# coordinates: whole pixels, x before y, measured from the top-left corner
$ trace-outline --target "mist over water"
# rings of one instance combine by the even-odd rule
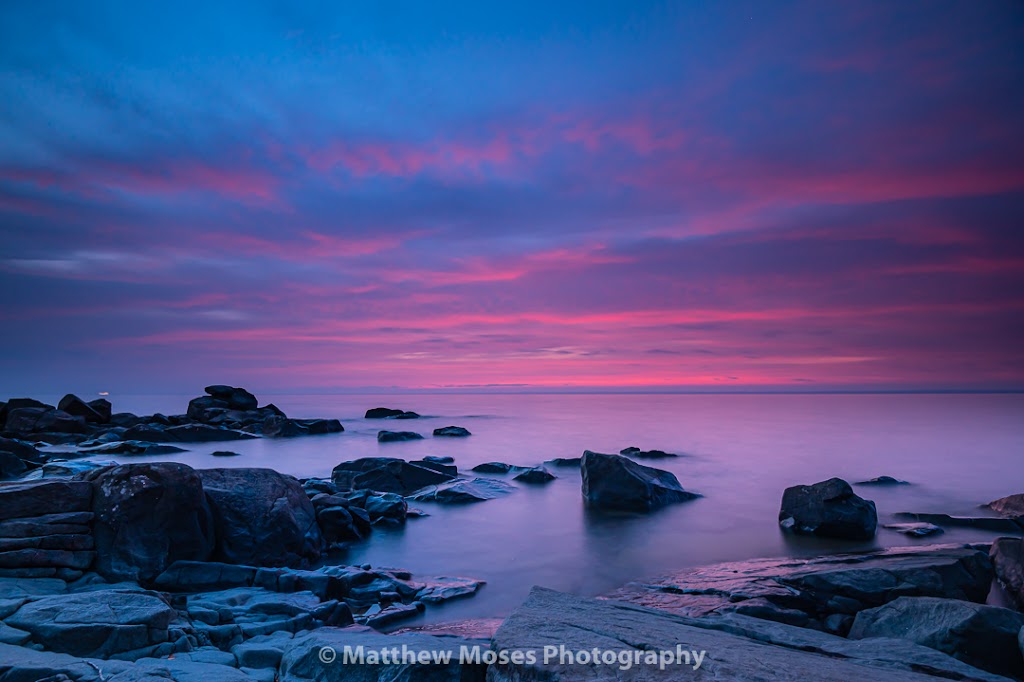
[[[599,594],[628,582],[695,565],[765,556],[802,556],[914,543],[989,541],[993,533],[955,528],[936,538],[916,541],[880,527],[873,543],[843,542],[783,536],[776,521],[783,488],[837,476],[853,482],[885,474],[913,482],[910,486],[854,488],[877,504],[880,526],[901,511],[979,514],[978,504],[1024,490],[1024,395],[447,395],[259,395],[262,403],[273,402],[293,417],[337,417],[345,425],[346,433],[315,437],[186,445],[189,452],[159,457],[97,457],[122,461],[180,461],[194,467],[268,467],[300,477],[327,477],[339,462],[373,455],[417,459],[427,455],[451,455],[462,473],[488,460],[531,466],[556,457],[578,457],[584,449],[615,453],[628,445],[679,453],[679,458],[642,462],[674,472],[684,487],[705,497],[642,516],[595,514],[583,509],[578,469],[551,469],[560,479],[542,487],[519,484],[512,495],[478,504],[452,507],[416,503],[432,516],[410,520],[404,529],[376,529],[369,540],[331,558],[331,562],[406,568],[419,575],[467,575],[489,581],[476,597],[429,610],[421,621],[504,616],[536,585],[587,595]],[[114,411],[183,413],[191,396],[113,396]],[[399,421],[362,419],[365,410],[379,405],[417,411],[425,418]],[[377,444],[376,435],[380,429],[417,431],[426,437],[423,441]],[[430,437],[434,427],[464,425],[474,436],[462,439]],[[240,453],[240,458],[212,458],[210,452],[226,448]]]

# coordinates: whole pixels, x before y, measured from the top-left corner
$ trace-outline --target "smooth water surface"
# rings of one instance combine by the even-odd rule
[[[857,487],[858,493],[877,502],[881,525],[901,510],[978,515],[981,502],[1024,490],[1024,395],[427,395],[258,396],[296,417],[338,417],[347,429],[343,434],[285,440],[261,440],[187,446],[192,450],[172,457],[116,458],[122,461],[172,459],[197,467],[269,467],[301,477],[327,477],[336,463],[365,456],[392,456],[415,460],[425,455],[453,455],[461,472],[487,460],[534,466],[550,458],[579,456],[585,448],[610,453],[632,445],[681,453],[681,458],[644,462],[674,472],[684,487],[705,496],[646,516],[608,516],[586,512],[581,501],[579,470],[551,469],[561,478],[543,487],[520,485],[512,495],[460,508],[417,504],[432,515],[397,530],[377,529],[370,539],[331,560],[405,568],[419,575],[467,575],[489,581],[478,596],[427,612],[431,621],[504,615],[524,598],[532,584],[593,596],[626,583],[692,565],[765,556],[808,555],[918,542],[986,541],[993,535],[974,530],[952,530],[937,539],[913,540],[880,527],[875,543],[845,543],[783,536],[776,521],[783,488],[839,476],[852,482],[884,474],[913,482],[909,487]],[[187,405],[187,396],[111,396],[116,411],[182,413]],[[427,415],[421,420],[363,420],[365,409],[378,406],[399,407]],[[380,429],[420,431],[423,441],[377,444],[376,433]],[[452,424],[467,427],[474,435],[466,439],[431,438],[433,428]],[[215,449],[237,450],[239,458],[212,458]]]

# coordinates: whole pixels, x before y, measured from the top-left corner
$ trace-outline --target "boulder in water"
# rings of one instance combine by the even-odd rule
[[[641,465],[623,456],[585,451],[581,461],[582,491],[585,502],[593,508],[609,510],[647,512],[665,505],[694,499],[701,496],[683,489],[675,475],[669,472]]]
[[[466,428],[458,426],[447,426],[434,429],[432,434],[436,437],[467,437],[471,435],[471,432]]]
[[[783,529],[794,533],[855,540],[865,540],[873,538],[878,524],[874,502],[858,497],[847,482],[837,477],[816,484],[795,486],[785,489],[779,515],[779,523]]]

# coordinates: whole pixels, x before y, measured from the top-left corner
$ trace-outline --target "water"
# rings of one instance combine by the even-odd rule
[[[884,474],[913,482],[911,486],[857,489],[860,494],[876,501],[881,524],[901,510],[978,515],[978,504],[1024,490],[1024,395],[415,395],[375,396],[262,396],[295,417],[340,417],[346,433],[288,440],[261,440],[191,446],[191,451],[174,456],[120,458],[124,461],[173,459],[197,467],[251,466],[272,468],[301,477],[327,477],[336,463],[370,455],[418,459],[425,455],[451,455],[463,472],[486,460],[533,466],[550,458],[579,456],[585,448],[610,453],[632,445],[685,454],[681,458],[645,462],[674,472],[685,487],[705,497],[644,516],[609,516],[587,512],[582,505],[578,470],[552,469],[561,478],[541,488],[522,485],[508,497],[457,508],[418,503],[431,517],[411,520],[403,530],[376,530],[370,540],[330,560],[404,568],[421,575],[467,575],[489,581],[476,597],[427,611],[426,621],[503,616],[521,602],[533,584],[591,596],[626,583],[689,566],[756,557],[816,554],[924,542],[971,542],[991,540],[990,532],[954,529],[935,540],[916,541],[880,528],[874,542],[854,543],[784,536],[776,523],[783,488],[839,476],[852,482]],[[116,411],[181,413],[188,396],[111,396]],[[428,416],[414,421],[362,420],[367,407],[400,407]],[[381,428],[418,431],[427,437],[423,441],[377,444],[375,436]],[[452,424],[468,427],[474,436],[464,439],[430,438],[433,428]],[[214,449],[235,449],[242,457],[210,458]]]

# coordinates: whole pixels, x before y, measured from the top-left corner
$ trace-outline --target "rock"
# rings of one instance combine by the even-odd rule
[[[558,468],[579,468],[581,465],[582,458],[578,457],[574,458],[555,458],[547,461],[546,463]]]
[[[794,533],[855,540],[865,540],[873,538],[878,524],[874,502],[858,497],[847,482],[837,477],[811,485],[793,486],[785,490],[779,515],[779,522],[783,529]]]
[[[719,680],[778,680],[792,682],[842,682],[884,679],[888,682],[923,682],[936,679],[920,670],[934,670],[952,679],[996,679],[939,654],[905,642],[895,655],[882,646],[852,642],[825,633],[734,615],[727,618],[694,619],[606,600],[588,599],[534,587],[527,600],[500,625],[492,641],[493,651],[534,651],[535,659],[493,664],[488,671],[488,682],[545,682],[560,680],[674,682],[691,676]],[[616,657],[610,664],[591,660],[594,650],[615,652]],[[631,669],[622,671],[617,658],[624,651]],[[554,647],[555,655],[545,660],[545,647]],[[573,657],[562,657],[561,647]]]
[[[856,482],[855,485],[891,486],[896,485],[909,485],[908,481],[903,481],[887,475],[883,475],[878,477],[863,481]]]
[[[941,527],[928,523],[904,523],[902,524],[887,524],[882,527],[884,528],[895,531],[911,537],[923,537],[940,534],[944,532]]]
[[[929,523],[945,527],[962,527],[973,528],[1001,533],[1019,533],[1024,532],[1024,520],[1007,518],[987,517],[967,517],[951,516],[946,514],[928,513],[917,513],[899,512],[893,515],[898,518],[905,519],[915,522]]]
[[[243,639],[279,632],[293,632],[324,625],[344,626],[353,623],[350,607],[335,600],[322,601],[317,595],[307,591],[280,593],[258,587],[240,587],[192,595],[186,598],[186,609],[198,631],[207,635],[211,642],[222,648],[236,645]]]
[[[261,431],[264,436],[272,438],[286,438],[310,435],[310,429],[295,420],[289,419],[285,417],[275,415],[268,418],[264,421]]]
[[[522,467],[512,465],[500,462],[489,462],[474,466],[471,470],[476,473],[493,474],[506,474],[513,470],[522,470]]]
[[[323,538],[328,546],[333,546],[341,543],[357,541],[365,538],[368,533],[368,528],[358,522],[350,508],[339,506],[320,507],[316,511],[316,516]],[[370,525],[367,519],[366,526]]]
[[[459,479],[426,488],[410,497],[415,501],[427,501],[442,504],[463,504],[491,500],[509,493],[515,488],[507,483],[492,479],[475,478],[473,479]]]
[[[7,453],[13,455],[29,465],[36,466],[45,463],[47,457],[38,450],[30,443],[16,439],[12,439],[0,437],[0,452]]]
[[[105,424],[110,422],[112,415],[112,406],[110,402],[104,398],[99,398],[88,402],[85,404],[92,409],[95,413],[99,415],[101,420],[100,423]]]
[[[419,434],[414,432],[404,431],[395,432],[384,430],[377,433],[377,441],[381,443],[392,442],[397,442],[414,440],[418,440],[424,438]]]
[[[258,406],[258,402],[253,394],[242,388],[233,387],[224,385],[213,385],[205,388],[205,392],[216,399],[226,402],[229,408],[235,410],[255,410]]]
[[[665,505],[694,499],[701,496],[683,489],[672,473],[638,464],[625,457],[585,451],[581,462],[582,492],[585,502],[592,508],[609,510],[646,512]]]
[[[109,454],[134,455],[147,455],[170,454],[185,452],[185,449],[171,445],[132,440],[126,440],[113,442],[79,450],[78,453],[82,455]]]
[[[458,474],[458,470],[456,466],[450,464],[440,463],[426,458],[422,460],[415,460],[409,463],[411,464],[422,467],[444,474],[454,477]]]
[[[87,474],[94,488],[95,536],[98,553],[96,571],[111,580],[151,581],[177,560],[206,560],[212,556],[216,540],[213,520],[200,477],[188,466],[175,463],[143,463],[124,465]]]
[[[850,639],[862,639],[872,637],[901,638],[941,651],[969,664],[994,673],[1019,678],[1024,676],[1024,659],[1017,644],[1018,633],[1024,626],[1024,614],[1007,609],[957,600],[925,597],[901,597],[886,605],[858,613],[849,634]]]
[[[197,471],[213,512],[218,541],[215,556],[225,562],[263,566],[287,566],[304,567],[320,558],[323,542],[312,505],[297,480],[268,469],[240,468],[236,469],[206,469]]]
[[[438,637],[416,633],[394,636],[382,634],[365,627],[356,626],[343,629],[323,629],[296,635],[286,646],[280,667],[280,682],[326,682],[345,679],[366,682],[376,681],[383,682],[484,682],[487,665],[460,661],[460,650],[464,647],[471,648],[475,645],[485,650],[488,644],[456,637]],[[384,649],[403,648],[415,657],[415,662],[388,665],[368,658],[360,662],[348,662],[342,666],[342,656],[347,647],[354,651],[361,647],[362,651],[379,653]],[[324,649],[337,652],[338,660],[332,665],[325,665],[319,656]],[[425,656],[426,663],[419,663],[420,655]]]
[[[626,448],[620,451],[621,455],[637,458],[654,459],[673,458],[678,457],[678,455],[659,450],[654,450],[644,451],[635,446]]]
[[[79,416],[74,416],[58,409],[34,407],[17,408],[9,410],[5,426],[5,432],[23,434],[34,434],[46,432],[62,434],[81,434],[86,433],[88,429],[85,419]]]
[[[240,456],[240,453],[235,452],[231,451],[221,450],[211,452],[211,456],[218,457],[233,457]]]
[[[186,414],[190,418],[201,422],[205,422],[229,409],[229,403],[225,400],[221,400],[212,396],[202,396],[193,399],[189,402]]]
[[[179,615],[155,593],[142,591],[97,590],[83,593],[48,596],[29,601],[4,621],[7,625],[30,633],[33,641],[52,651],[86,657],[108,658],[115,655],[126,655],[130,658],[142,657],[150,653],[149,649],[169,641],[171,625]]]
[[[473,434],[468,429],[458,426],[447,426],[434,429],[432,434],[436,437],[467,437]]]
[[[1002,516],[1009,518],[1017,518],[1024,517],[1024,493],[1009,496],[992,501],[984,505]]]
[[[51,480],[50,481],[17,482],[0,484],[0,521],[28,517],[67,512],[91,511],[92,487],[88,482]]]
[[[416,600],[428,604],[434,604],[474,595],[486,582],[471,578],[440,576],[425,579],[426,584],[416,595]]]
[[[107,412],[106,419],[88,404],[77,396],[70,394],[66,394],[57,405],[58,409],[70,415],[83,418],[86,422],[98,424],[109,422],[109,411]]]
[[[986,552],[968,546],[936,545],[893,548],[881,551],[820,557],[811,559],[760,559],[720,564],[685,570],[653,582],[633,583],[611,593],[610,598],[690,616],[700,616],[735,611],[736,606],[750,600],[764,600],[781,609],[797,610],[807,614],[810,620],[821,623],[833,614],[852,616],[861,610],[880,606],[903,596],[924,596],[982,602],[988,594],[993,574],[991,562]]]
[[[517,474],[514,478],[514,480],[530,484],[544,484],[556,479],[557,477],[554,475],[543,466],[532,467]]]
[[[0,480],[6,480],[20,477],[28,471],[28,467],[24,461],[12,453],[0,451]]]
[[[131,413],[115,413],[110,416],[109,424],[113,426],[128,428],[135,426],[143,422],[142,418]]]
[[[89,461],[77,460],[61,460],[57,459],[47,463],[38,469],[34,470],[27,475],[24,480],[33,480],[55,478],[80,478],[90,472],[107,467],[118,466],[117,462],[110,460],[93,460]]]
[[[423,458],[423,462],[429,462],[439,464],[451,464],[455,461],[453,457],[449,456],[438,456],[428,455]]]
[[[340,421],[336,419],[299,419],[294,421],[307,429],[310,435],[321,435],[344,432],[344,428]]]
[[[366,496],[361,505],[369,515],[372,522],[389,521],[400,524],[405,522],[408,508],[407,502],[402,496],[392,493],[381,493]]]
[[[421,602],[414,602],[410,604],[394,603],[369,617],[365,618],[365,624],[372,628],[379,629],[400,621],[417,616],[425,610],[425,605]]]
[[[1018,537],[1000,537],[993,542],[990,551],[990,555],[996,576],[998,580],[1019,610],[1024,610],[1024,540]]]
[[[369,419],[382,419],[394,417],[404,414],[405,411],[398,409],[380,407],[367,410],[364,418]]]
[[[332,481],[342,490],[355,490],[366,489],[382,492],[389,492],[406,496],[427,486],[440,484],[453,480],[454,476],[396,458],[363,458],[350,462],[344,462],[336,466],[332,472]]]

